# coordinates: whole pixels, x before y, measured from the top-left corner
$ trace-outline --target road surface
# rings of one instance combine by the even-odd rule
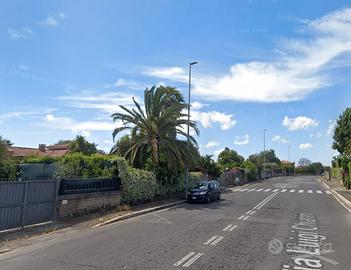
[[[186,204],[121,222],[90,230],[65,233],[56,238],[22,249],[0,255],[0,270],[8,270],[105,269],[154,269],[202,269],[257,269],[261,270],[286,269],[351,269],[351,215],[312,175],[302,177],[278,177],[236,188],[231,192],[223,193],[222,200],[208,204]]]

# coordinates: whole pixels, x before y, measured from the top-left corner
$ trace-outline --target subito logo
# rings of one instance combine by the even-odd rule
[[[271,254],[276,255],[282,252],[283,248],[283,242],[278,239],[275,239],[271,240],[268,244],[268,249]]]

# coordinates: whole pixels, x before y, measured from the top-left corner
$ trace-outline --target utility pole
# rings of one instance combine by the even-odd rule
[[[291,175],[290,166],[291,166],[290,157],[290,144],[288,147],[288,153],[289,167],[289,177]]]
[[[188,192],[189,178],[189,166],[190,148],[190,142],[189,138],[190,124],[190,114],[191,92],[191,76],[192,66],[198,63],[199,62],[194,61],[194,62],[189,63],[189,75],[188,94],[188,108],[187,135],[187,145],[188,157],[186,161],[186,174],[185,193],[185,199],[187,199]]]
[[[263,160],[263,173],[265,179],[265,170],[266,156],[265,158],[266,154],[266,142],[265,137],[266,129],[262,130],[264,131],[263,134],[264,132],[263,136],[264,134],[263,139],[264,145]]]

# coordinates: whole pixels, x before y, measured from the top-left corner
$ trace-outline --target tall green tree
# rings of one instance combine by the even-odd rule
[[[169,170],[176,171],[179,166],[184,166],[187,162],[191,163],[199,157],[197,147],[197,143],[194,137],[190,135],[188,137],[184,128],[187,124],[187,114],[184,112],[187,106],[180,92],[172,87],[154,86],[144,91],[144,108],[133,98],[135,108],[127,108],[121,105],[120,106],[125,113],[116,113],[112,114],[113,120],[118,123],[122,123],[122,125],[113,131],[113,139],[122,131],[129,130],[131,135],[131,144],[124,156],[134,164],[136,160],[142,161],[144,157],[145,153],[149,154],[152,160],[157,166],[162,155],[166,163]],[[199,135],[199,131],[197,127],[196,122],[191,120],[189,124],[192,129]],[[179,137],[184,137],[190,141],[190,151],[187,150],[187,141],[179,139]]]
[[[98,152],[97,147],[97,145],[86,140],[84,136],[78,135],[77,135],[75,139],[70,142],[69,147],[71,152],[74,153],[79,152],[88,155],[94,154]]]
[[[261,171],[263,168],[263,163],[265,160],[265,167],[268,168],[273,168],[278,167],[281,165],[281,161],[280,160],[276,155],[274,150],[273,149],[269,149],[271,150],[262,151],[259,153],[253,154],[249,156],[249,160],[255,164],[257,168],[259,168]]]
[[[209,175],[215,176],[218,177],[220,176],[223,170],[221,166],[212,158],[214,156],[212,155],[204,155],[206,156],[201,156],[199,160],[199,165],[203,168],[207,170]]]
[[[333,138],[334,140],[333,145],[333,149],[337,150],[341,155],[345,155],[349,158],[351,158],[351,108],[347,108],[339,117],[337,120],[336,125],[334,132]]]
[[[229,149],[228,147],[224,147],[226,148],[218,155],[218,162],[225,170],[234,168],[235,167],[241,167],[244,161],[245,160],[243,156],[239,155],[235,150]]]

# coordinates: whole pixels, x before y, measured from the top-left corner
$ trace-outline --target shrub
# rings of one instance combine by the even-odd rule
[[[121,178],[122,188],[122,197],[121,201],[124,203],[131,204],[152,200],[155,196],[157,187],[156,176],[151,172],[133,168],[127,165],[127,162],[122,158],[117,158],[116,161],[118,166],[119,176]]]
[[[0,181],[10,181],[17,180],[19,173],[19,166],[18,162],[14,159],[7,158],[7,159],[0,160]]]
[[[256,180],[258,176],[258,170],[255,164],[249,160],[245,160],[243,164],[244,167],[247,173],[247,178],[250,180]]]

